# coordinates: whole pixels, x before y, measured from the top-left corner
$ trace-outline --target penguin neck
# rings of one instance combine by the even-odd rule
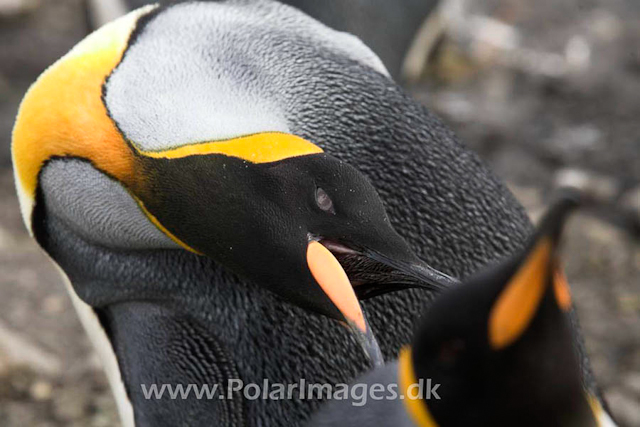
[[[40,227],[38,241],[69,277],[75,294],[94,309],[113,347],[128,396],[132,403],[137,425],[157,425],[168,420],[178,425],[185,413],[197,414],[214,425],[236,425],[242,422],[233,414],[269,424],[284,410],[292,420],[303,421],[318,405],[320,400],[292,398],[269,404],[264,399],[246,400],[171,399],[167,397],[157,400],[145,398],[142,386],[170,384],[186,387],[190,384],[223,384],[232,379],[261,386],[266,378],[271,384],[299,384],[300,380],[320,384],[348,381],[368,367],[368,362],[347,330],[336,322],[287,304],[260,287],[241,280],[208,258],[179,250],[116,251],[88,243],[51,214]],[[389,332],[399,337],[387,341],[387,354],[411,333],[408,329]],[[228,405],[241,405],[240,409]]]

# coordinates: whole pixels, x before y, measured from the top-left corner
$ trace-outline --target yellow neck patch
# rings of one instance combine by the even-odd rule
[[[156,6],[147,6],[113,21],[87,37],[63,57],[46,70],[31,87],[22,101],[13,132],[12,154],[17,187],[20,198],[23,217],[30,229],[30,215],[33,207],[38,175],[45,161],[54,156],[74,156],[90,160],[97,167],[119,178],[124,178],[133,172],[133,157],[131,151],[120,135],[113,121],[109,118],[101,97],[103,84],[107,76],[119,62],[126,47],[129,38],[139,18],[152,10]]]
[[[429,411],[425,401],[421,398],[415,399],[409,398],[414,395],[409,391],[409,387],[417,382],[413,367],[412,358],[412,353],[410,347],[406,347],[401,350],[399,358],[398,374],[399,380],[399,392],[404,394],[403,402],[413,422],[419,427],[438,427],[438,425]]]
[[[268,163],[293,157],[324,152],[321,148],[306,140],[295,135],[277,132],[265,132],[227,140],[215,141],[187,145],[164,151],[145,151],[137,150],[139,154],[147,157],[173,159],[195,155],[216,154],[221,154],[241,158],[253,163]]]

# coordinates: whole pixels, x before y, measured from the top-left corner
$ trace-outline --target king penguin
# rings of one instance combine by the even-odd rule
[[[378,58],[356,37],[330,29],[293,8],[272,1],[237,1],[147,6],[122,17],[91,34],[40,76],[23,99],[13,132],[12,151],[17,190],[26,227],[62,272],[79,316],[101,356],[125,426],[204,425],[300,425],[321,402],[314,399],[250,400],[235,392],[230,399],[147,399],[143,387],[166,384],[219,384],[236,378],[246,383],[344,383],[382,360],[392,360],[410,339],[415,321],[437,290],[451,286],[481,266],[518,249],[532,228],[522,208],[499,180],[442,123],[395,84]]]
[[[353,399],[336,400],[325,405],[314,416],[309,427],[326,427],[338,425],[362,425],[408,427],[530,426],[575,427],[616,427],[600,396],[585,387],[585,379],[573,344],[576,332],[570,313],[572,306],[571,295],[559,261],[558,246],[564,222],[571,211],[579,205],[581,196],[575,192],[567,191],[558,197],[523,250],[465,280],[462,285],[447,290],[429,307],[410,345],[401,350],[399,360],[369,372],[354,382],[372,387],[377,384],[394,397],[386,399],[379,393],[380,398],[360,404]]]

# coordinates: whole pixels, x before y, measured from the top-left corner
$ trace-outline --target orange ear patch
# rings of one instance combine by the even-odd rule
[[[308,246],[307,251],[307,260],[308,266],[313,276],[325,293],[347,320],[355,325],[364,333],[366,333],[367,327],[361,307],[346,273],[338,261],[330,251],[320,243],[316,241],[311,241]]]
[[[526,329],[533,318],[546,289],[546,282],[548,275],[549,261],[552,251],[552,244],[549,236],[540,240],[502,292],[491,310],[488,328],[490,345],[495,350],[504,348],[519,338]]]

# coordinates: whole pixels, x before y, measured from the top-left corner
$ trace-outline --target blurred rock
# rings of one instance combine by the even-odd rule
[[[590,45],[585,37],[577,35],[574,35],[567,43],[565,50],[565,57],[567,65],[570,71],[575,73],[578,72],[584,72],[590,66],[591,60],[591,54],[592,50]]]
[[[636,396],[640,397],[640,372],[631,372],[624,380],[624,384],[628,389],[629,391],[634,392]]]
[[[4,376],[0,377],[0,396],[11,399],[23,399],[28,398],[30,388],[36,378],[37,374],[27,366],[23,365],[14,365],[8,372],[7,370]]]
[[[35,371],[51,375],[59,374],[61,370],[61,362],[56,356],[42,349],[37,345],[22,335],[0,322],[0,351],[4,356],[5,361],[10,365],[26,365]]]
[[[38,380],[31,385],[29,392],[32,398],[37,401],[41,401],[50,400],[52,396],[53,388],[52,384],[50,382],[43,380]]]
[[[423,98],[427,104],[454,123],[454,128],[471,147],[487,133],[502,135],[502,140],[495,153],[518,145],[523,156],[516,162],[493,163],[499,158],[489,158],[490,163],[505,177],[521,182],[530,179],[513,175],[519,168],[525,170],[528,162],[543,162],[545,166],[577,168],[592,171],[599,175],[610,176],[622,183],[640,182],[640,150],[638,145],[640,105],[637,96],[640,90],[640,9],[637,2],[611,2],[596,0],[586,4],[578,0],[567,0],[561,4],[553,0],[541,0],[534,3],[523,0],[444,0],[443,10],[450,11],[443,31],[446,35],[430,59],[437,72],[425,75],[431,81]],[[449,94],[460,93],[455,103],[439,97],[440,93]],[[542,175],[543,185],[549,181]],[[503,172],[502,166],[511,169]]]
[[[43,301],[42,306],[43,311],[49,315],[53,315],[61,313],[65,308],[67,304],[68,299],[66,299],[62,296],[58,295],[51,295],[46,297]]]
[[[120,424],[117,414],[117,410],[114,399],[112,397],[109,390],[105,390],[101,393],[96,393],[94,401],[92,406],[95,408],[95,413],[92,418],[91,423],[92,427],[112,427]]]
[[[38,6],[33,9],[26,15],[5,20],[0,27],[0,39],[4,42],[0,43],[0,74],[9,79],[32,80],[46,68],[63,55],[86,35],[89,27],[86,18],[84,0],[57,0],[38,2]]]
[[[566,168],[557,171],[555,176],[554,183],[557,188],[573,188],[581,190],[588,198],[602,204],[607,204],[612,202],[619,192],[619,184],[614,178],[600,175],[587,171],[578,169]]]
[[[632,414],[630,402],[640,401],[640,393],[635,389],[638,379],[631,374],[640,372],[640,311],[637,307],[629,309],[628,305],[640,296],[640,284],[637,279],[640,272],[640,266],[636,262],[636,251],[640,251],[637,244],[625,230],[602,221],[587,212],[578,212],[570,220],[565,234],[562,255],[569,284],[585,338],[595,375],[606,396],[612,395],[617,405],[611,405],[615,416],[620,415],[621,427],[634,427],[639,424],[630,423],[635,415],[622,415],[618,411]],[[636,410],[640,409],[636,402]]]
[[[603,8],[599,8],[592,11],[586,22],[586,27],[590,32],[601,40],[607,42],[612,42],[616,40],[620,37],[624,24],[618,17],[609,11]]]
[[[0,167],[7,167],[10,163],[9,147],[11,131],[20,100],[29,86],[41,72],[63,55],[86,35],[89,27],[87,22],[84,0],[33,1],[29,0],[0,0],[2,2],[19,3],[24,6],[21,13],[2,18],[0,25],[0,94]],[[26,4],[34,5],[26,8]]]
[[[635,222],[636,226],[640,227],[640,185],[625,192],[621,198],[620,204],[624,210],[628,212],[633,222]]]
[[[0,18],[5,19],[19,15],[24,14],[36,8],[39,4],[39,0],[0,0]]]
[[[89,404],[89,400],[91,396],[87,394],[87,391],[77,385],[75,388],[68,388],[60,390],[55,396],[53,402],[53,407],[56,417],[62,421],[69,423],[70,422],[82,418]]]
[[[543,211],[544,207],[542,200],[542,193],[539,188],[531,186],[524,186],[513,183],[507,183],[508,188],[514,195],[519,202],[523,205],[534,221],[538,218],[539,214]]]
[[[596,151],[601,148],[603,142],[602,133],[597,127],[592,124],[584,124],[579,126],[565,127],[559,128],[545,143],[547,151],[559,157],[563,162],[568,163],[574,162],[586,153]]]
[[[11,233],[0,226],[0,250],[5,250],[9,248],[16,243]]]
[[[0,423],[4,426],[21,426],[56,427],[59,425],[51,421],[43,420],[39,417],[39,411],[35,410],[32,404],[29,402],[10,401],[0,407]]]
[[[616,390],[606,394],[606,398],[612,411],[615,415],[617,420],[623,425],[632,426],[640,426],[640,401],[635,400],[626,394]]]
[[[127,13],[127,4],[122,0],[87,0],[88,10],[92,28],[98,28],[107,23]]]

